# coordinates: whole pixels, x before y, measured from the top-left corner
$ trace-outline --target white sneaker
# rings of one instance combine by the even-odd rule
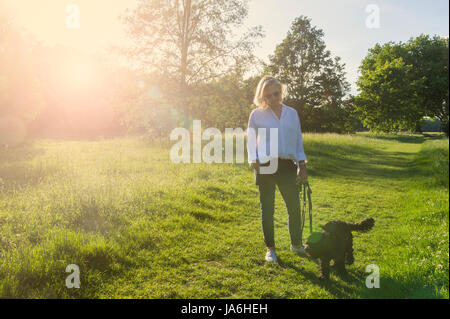
[[[274,250],[270,250],[266,252],[265,260],[268,262],[276,262],[278,261],[277,256]]]
[[[302,246],[298,248],[296,248],[291,245],[290,248],[290,250],[296,253],[301,256],[306,256],[306,253],[304,247]]]

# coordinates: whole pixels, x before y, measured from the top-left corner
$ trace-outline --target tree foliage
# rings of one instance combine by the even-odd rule
[[[261,26],[249,29],[238,40],[232,30],[241,26],[248,13],[248,0],[140,0],[138,6],[132,13],[121,16],[129,34],[135,41],[135,47],[121,50],[148,72],[155,72],[163,76],[166,81],[171,84],[171,97],[181,97],[177,104],[189,114],[184,98],[190,95],[189,89],[193,85],[210,81],[229,73],[238,66],[245,69],[254,59],[252,52],[256,40],[262,36]]]
[[[194,117],[198,119],[202,119],[202,125],[218,128],[223,131],[227,128],[246,128],[248,123],[248,117],[251,111],[255,107],[252,104],[254,93],[259,78],[255,77],[244,79],[243,74],[236,71],[211,82],[204,84],[199,84],[194,87],[190,103],[196,106],[194,110]]]
[[[323,38],[324,32],[311,25],[311,20],[303,15],[294,20],[286,37],[276,48],[275,53],[270,56],[270,62],[266,69],[266,73],[272,74],[288,86],[288,96],[286,103],[297,109],[301,117],[303,130],[309,131],[341,131],[345,124],[337,122],[346,112],[343,106],[343,100],[349,88],[349,84],[345,78],[344,64],[342,64],[339,57],[332,58],[331,53],[326,47]]]
[[[448,133],[448,38],[441,38],[437,36],[431,37],[427,35],[422,35],[416,38],[412,38],[406,43],[399,43],[389,42],[383,45],[376,44],[362,62],[360,69],[361,75],[357,82],[359,95],[355,97],[355,109],[362,117],[365,125],[374,131],[394,132],[404,129],[415,131],[420,130],[420,124],[424,116],[432,117],[438,117],[444,125],[443,129]]]
[[[177,126],[179,120],[175,108],[163,99],[163,91],[160,86],[159,76],[156,74],[141,74],[125,69],[116,71],[117,89],[115,93],[115,108],[116,112],[121,119],[121,124],[126,127],[129,133],[138,133],[143,134],[152,139],[158,139],[167,138],[173,128]]]

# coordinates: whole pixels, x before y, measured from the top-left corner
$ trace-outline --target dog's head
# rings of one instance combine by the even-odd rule
[[[328,234],[325,232],[313,232],[308,238],[304,247],[305,249],[306,255],[312,258],[319,258],[319,257],[324,255],[327,248],[326,242],[326,238]]]

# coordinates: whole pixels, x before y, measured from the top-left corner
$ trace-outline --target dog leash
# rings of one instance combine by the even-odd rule
[[[300,184],[299,189],[300,203],[301,201],[301,193],[303,193],[303,210],[300,206],[301,212],[301,229],[302,237],[306,218],[306,195],[308,198],[308,208],[309,218],[310,234],[314,233],[313,232],[312,219],[312,204],[311,195],[312,191],[310,187],[309,182],[304,183]]]

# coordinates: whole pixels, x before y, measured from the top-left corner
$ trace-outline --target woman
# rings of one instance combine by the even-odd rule
[[[306,158],[303,147],[303,142],[299,117],[295,109],[282,103],[283,99],[286,95],[286,87],[273,77],[265,76],[260,81],[257,87],[254,99],[254,104],[259,107],[252,111],[249,118],[248,130],[254,132],[255,139],[249,137],[247,141],[248,159],[249,163],[253,166],[255,175],[255,184],[258,185],[261,210],[262,226],[265,243],[267,247],[266,262],[277,262],[274,237],[274,215],[275,185],[277,185],[286,205],[289,216],[289,229],[291,244],[291,250],[301,255],[306,255],[302,243],[300,205],[298,184],[307,182]],[[260,166],[268,166],[273,159],[278,162],[277,170],[272,174],[263,173]],[[270,151],[271,135],[274,142],[278,142],[278,150],[274,157]],[[266,128],[266,139],[261,139],[261,128]],[[277,128],[277,140],[269,128]],[[262,149],[261,143],[265,143],[265,153]],[[271,161],[260,161],[267,158]],[[272,158],[265,155],[270,153]]]

